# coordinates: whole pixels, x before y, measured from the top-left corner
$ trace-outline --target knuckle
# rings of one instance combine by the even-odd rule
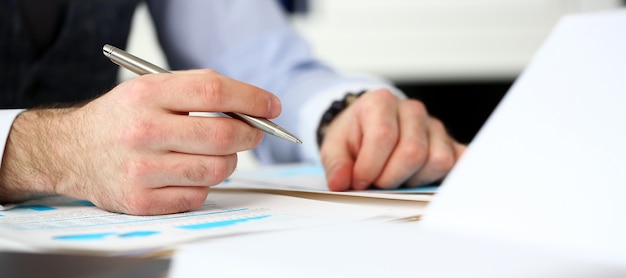
[[[235,167],[228,161],[233,159],[228,156],[223,157],[217,157],[208,164],[201,161],[198,162],[194,165],[185,169],[183,173],[184,178],[194,183],[199,184],[203,184],[209,186],[217,184],[221,182],[231,175]],[[236,159],[236,155],[233,155],[235,159]]]
[[[432,129],[442,130],[446,132],[446,128],[442,121],[436,118],[432,117],[431,116],[430,121],[429,119],[431,128]]]
[[[132,123],[126,128],[122,131],[120,140],[123,145],[127,145],[133,148],[138,148],[144,146],[159,136],[158,132],[159,128],[157,124],[152,121],[148,119],[142,119]]]
[[[128,89],[131,93],[124,93],[123,96],[130,99],[134,102],[139,103],[147,103],[151,102],[154,97],[154,92],[159,90],[159,84],[155,82],[149,78],[137,78],[127,81]]]
[[[397,99],[396,98],[396,97],[390,90],[386,89],[380,89],[364,94],[367,96],[375,96],[380,99],[383,100],[389,101]]]
[[[238,151],[245,149],[251,149],[259,145],[263,139],[264,133],[258,129],[250,127],[245,124],[238,121],[233,125],[233,121],[229,119],[222,119],[213,124],[211,129],[207,129],[206,127],[200,127],[196,129],[200,138],[207,138],[212,144],[212,148],[222,153],[228,153]]]
[[[127,180],[131,182],[138,181],[144,179],[142,178],[151,175],[154,171],[154,166],[151,160],[144,158],[138,158],[127,162],[122,166],[122,170],[125,175]]]
[[[382,146],[383,145],[387,146],[396,144],[399,138],[397,129],[393,127],[390,125],[381,125],[375,130],[371,132],[373,132],[372,137],[377,143],[378,144]]]
[[[367,101],[359,101],[357,100],[360,106],[363,106],[367,109],[364,111],[371,111],[371,109],[375,109],[379,107],[385,107],[391,104],[397,100],[396,96],[387,90],[377,90],[365,94],[359,99],[367,99]]]
[[[454,166],[455,162],[454,156],[451,152],[439,151],[431,155],[429,161],[430,167],[434,173],[444,173],[450,170]]]
[[[406,144],[402,149],[400,154],[405,162],[410,165],[420,165],[424,164],[428,156],[428,148],[422,143],[417,141],[410,144]]]
[[[428,114],[427,108],[426,107],[424,103],[418,100],[414,99],[409,99],[405,101],[405,104],[410,110],[418,112],[420,114]]]
[[[190,181],[194,183],[209,183],[212,175],[211,167],[201,162],[199,162],[189,167],[184,168],[182,174],[185,179]]]
[[[203,92],[203,98],[207,105],[213,107],[219,107],[225,102],[223,88],[224,86],[222,78],[216,74],[208,74],[205,78],[205,84]]]
[[[232,149],[232,146],[235,141],[237,137],[237,134],[233,128],[233,125],[228,125],[229,121],[225,120],[216,121],[211,130],[210,131],[204,128],[197,128],[198,132],[203,133],[201,136],[205,138],[209,138],[213,148],[222,152]],[[207,132],[209,132],[208,134],[204,134]]]

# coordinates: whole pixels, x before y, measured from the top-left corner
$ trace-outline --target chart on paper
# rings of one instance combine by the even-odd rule
[[[183,213],[155,216],[137,216],[105,212],[89,202],[62,197],[53,197],[29,202],[5,211],[0,211],[0,236],[27,243],[34,247],[53,250],[81,250],[99,252],[119,252],[170,247],[177,244],[194,240],[253,232],[294,228],[361,220],[378,216],[379,211],[359,207],[271,194],[262,194],[243,190],[239,192],[214,190],[201,208]]]

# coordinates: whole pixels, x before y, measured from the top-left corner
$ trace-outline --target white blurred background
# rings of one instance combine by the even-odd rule
[[[362,71],[378,74],[396,81],[502,78],[512,78],[518,74],[561,16],[570,13],[607,10],[623,6],[623,0],[384,0],[308,0],[306,13],[297,13],[292,16],[295,26],[312,44],[320,57],[341,69],[352,71]],[[137,11],[128,50],[136,51],[149,59],[165,63],[159,51],[145,5],[141,5]]]
[[[309,5],[310,13],[293,17],[295,24],[313,44],[319,56],[346,70],[371,72],[385,76],[396,81],[430,81],[434,79],[446,80],[498,78],[513,78],[518,74],[561,16],[568,13],[604,10],[620,6],[622,0],[384,0],[310,0]]]

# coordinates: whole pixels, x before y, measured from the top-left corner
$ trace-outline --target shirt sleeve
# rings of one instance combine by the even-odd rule
[[[333,100],[342,98],[347,92],[386,87],[400,95],[403,95],[384,80],[371,76],[342,74],[315,58],[308,43],[293,29],[287,17],[275,0],[233,0],[211,1],[194,0],[178,1],[171,0],[165,1],[153,0],[148,3],[154,21],[161,46],[172,69],[211,68],[222,74],[265,89],[275,94],[282,100],[283,113],[273,121],[290,131],[304,141],[302,145],[290,143],[272,136],[265,136],[258,148],[254,151],[260,161],[266,163],[282,163],[303,161],[318,162],[319,160],[315,136],[316,127],[323,112]]]
[[[25,110],[22,109],[0,109],[0,149],[3,153],[0,153],[0,167],[2,167],[1,163],[3,159],[4,150],[6,145],[11,128],[14,121],[18,114]],[[0,204],[0,211],[8,209],[14,206],[10,204]]]
[[[0,153],[0,168],[1,164],[3,158],[4,150],[11,128],[13,122],[19,113],[25,110],[22,109],[0,109],[0,150],[2,150],[2,153]]]

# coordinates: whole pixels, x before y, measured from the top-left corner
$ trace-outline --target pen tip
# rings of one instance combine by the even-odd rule
[[[287,132],[283,130],[281,130],[282,132],[278,136],[289,141],[299,144],[302,144],[302,141],[298,138],[292,134]]]
[[[108,44],[105,44],[102,49],[103,53],[106,57],[110,58],[113,51],[113,49],[114,47]]]

